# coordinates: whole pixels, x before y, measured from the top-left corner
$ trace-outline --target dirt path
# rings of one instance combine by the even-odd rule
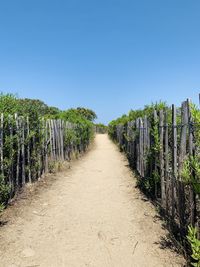
[[[107,267],[158,267],[183,266],[183,259],[174,252],[168,249],[161,249],[161,240],[165,239],[166,231],[162,229],[161,223],[152,205],[143,199],[144,198],[135,187],[135,180],[127,166],[127,162],[123,155],[119,153],[117,147],[110,141],[106,135],[97,135],[94,148],[69,171],[60,173],[51,185],[37,193],[31,202],[26,202],[22,210],[15,207],[10,208],[14,214],[8,224],[0,228],[0,267],[35,267],[39,266],[52,267]]]

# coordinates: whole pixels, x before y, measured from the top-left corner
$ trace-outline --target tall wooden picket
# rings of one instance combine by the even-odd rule
[[[4,116],[5,115],[1,114],[0,130],[0,152],[1,168],[1,174],[3,178],[4,176],[4,165],[3,152],[3,148],[4,142],[3,143],[4,130],[4,126],[3,128],[4,124]]]
[[[164,180],[166,184],[166,200],[165,205],[167,213],[169,214],[170,204],[172,204],[168,202],[170,202],[170,191],[169,168],[169,135],[168,130],[169,132],[168,125],[168,114],[166,109],[165,114],[165,123],[164,128],[165,132],[164,141],[165,139],[164,150]]]
[[[193,132],[192,117],[191,118],[190,106],[189,99],[188,101],[187,99],[188,120],[189,140],[189,156],[192,157],[195,155],[194,152]],[[189,189],[190,205],[190,224],[194,226],[195,224],[195,196],[194,191],[192,185],[189,185]]]
[[[162,109],[159,113],[159,131],[160,147],[159,160],[160,166],[160,170],[161,188],[161,203],[163,207],[165,206],[166,202],[165,183],[164,170],[164,152],[163,148],[164,142],[164,120],[163,111]]]
[[[27,161],[28,177],[28,182],[31,183],[31,175],[30,160],[30,127],[29,122],[29,118],[28,116],[26,120],[27,132],[26,138],[27,140]]]
[[[21,160],[22,164],[21,162],[22,176],[22,185],[25,185],[26,181],[25,170],[25,135],[24,122],[24,118],[22,117],[20,118],[21,138]]]
[[[19,178],[20,162],[20,139],[19,124],[18,116],[19,115],[15,114],[15,118],[16,130],[17,146],[17,154],[16,169],[16,186],[18,189],[19,183]]]
[[[183,227],[185,224],[185,208],[186,210],[185,203],[185,198],[184,185],[182,181],[182,175],[181,175],[183,167],[184,161],[187,157],[187,139],[188,119],[188,110],[187,101],[185,101],[182,103],[181,112],[181,126],[180,141],[179,160],[178,167],[178,171],[179,177],[177,186],[178,206],[178,210],[180,227],[183,228]],[[184,229],[181,230],[185,231],[184,230]]]
[[[154,174],[157,174],[158,172],[157,159],[157,155],[155,152],[154,157]],[[158,119],[157,112],[156,110],[153,111],[154,127],[157,127],[157,123]],[[155,181],[155,198],[158,198],[158,188],[157,181]],[[155,144],[155,140],[153,140],[154,146]]]
[[[171,202],[172,208],[171,206],[172,212],[171,214],[172,218],[175,218],[175,195],[176,191],[177,175],[177,113],[175,105],[172,105],[172,139],[173,137],[172,144],[172,168],[171,185]]]

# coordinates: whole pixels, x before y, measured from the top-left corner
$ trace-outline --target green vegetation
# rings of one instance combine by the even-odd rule
[[[188,228],[188,232],[187,239],[191,247],[192,253],[191,257],[192,259],[192,266],[196,267],[200,267],[200,240],[198,240],[197,235],[197,229],[195,227],[189,226]]]
[[[93,122],[97,117],[96,113],[93,110],[84,108],[83,107],[79,107],[75,109],[69,109],[68,112],[72,112],[72,113],[76,114],[76,115],[86,119],[87,120]]]
[[[97,124],[95,124],[96,132],[98,133],[102,133],[103,134],[107,132],[108,127],[106,125],[99,123]]]
[[[54,107],[50,107],[40,100],[30,99],[26,99],[28,98],[22,99],[18,98],[14,95],[10,94],[2,94],[1,92],[0,97],[0,112],[5,114],[3,115],[12,115],[16,113],[20,116],[29,116],[30,120],[30,121],[34,121],[36,118],[36,120],[41,117],[45,117],[58,118],[59,116],[60,111],[58,108]]]
[[[144,109],[135,110],[131,110],[127,115],[123,115],[119,118],[115,120],[111,121],[108,127],[108,131],[109,135],[113,141],[117,141],[117,128],[119,125],[125,128],[127,127],[128,122],[134,121],[139,118],[147,117],[151,125],[150,132],[152,143],[152,145],[150,149],[147,153],[146,157],[149,165],[158,165],[159,163],[160,142],[159,137],[159,124],[158,120],[154,118],[154,109],[157,115],[160,110],[164,110],[166,111],[170,109],[165,102],[161,102],[153,103],[149,105],[145,105]],[[157,194],[157,188],[159,188],[160,182],[160,176],[157,169],[155,169],[150,177],[146,177],[143,179],[138,181],[139,186],[148,194],[152,196]],[[138,133],[133,125],[132,129],[134,132],[135,139],[137,137]],[[130,141],[127,136],[125,132],[123,132],[123,136],[126,141]],[[167,117],[168,121],[170,121],[170,117]]]
[[[4,209],[5,205],[9,198],[10,190],[10,188],[5,182],[3,175],[0,175],[0,212]]]
[[[60,118],[71,123],[76,124],[76,128],[69,129],[68,132],[66,132],[67,139],[69,143],[72,141],[77,142],[75,143],[79,144],[82,142],[86,145],[87,145],[89,141],[93,136],[93,123],[89,120],[77,109],[68,109],[70,110],[60,112],[59,118]],[[71,141],[70,139],[71,136]]]
[[[127,115],[123,115],[119,118],[115,120],[111,121],[108,127],[108,132],[111,138],[115,141],[117,140],[117,128],[120,126],[127,127],[128,122],[134,121],[139,118],[147,117],[150,124],[150,133],[151,145],[147,155],[145,155],[150,166],[159,166],[159,155],[161,147],[159,136],[159,122],[157,118],[156,118],[161,109],[167,113],[167,120],[168,124],[171,124],[171,116],[170,109],[165,102],[159,102],[151,105],[146,105],[143,110],[131,110]],[[193,123],[190,127],[193,132],[195,145],[195,155],[188,155],[184,161],[182,169],[181,176],[184,182],[192,186],[196,194],[200,194],[200,111],[196,105],[190,103],[190,107],[191,117]],[[156,188],[160,186],[160,175],[156,167],[151,173],[153,175],[144,178],[142,181],[139,181],[140,186],[148,193],[151,195],[155,195]],[[179,107],[177,110],[177,125],[181,125],[181,110]],[[180,127],[177,131],[178,143],[180,140]],[[172,136],[172,129],[173,128],[169,127],[169,136]],[[126,141],[129,141],[124,131],[123,136]],[[138,134],[132,126],[134,133],[135,139]],[[169,158],[173,155],[169,154]],[[156,112],[156,117],[155,116],[155,110]]]
[[[195,142],[195,154],[193,155],[189,155],[185,160],[183,164],[183,167],[181,175],[183,179],[183,181],[187,184],[192,185],[193,189],[194,189],[195,193],[200,195],[200,111],[197,106],[192,103],[190,103],[190,109],[192,122],[194,123],[194,127],[195,131],[193,131]]]
[[[42,118],[49,119],[62,119],[77,125],[76,129],[73,129],[74,134],[71,133],[71,138],[74,139],[80,139],[80,138],[86,142],[92,137],[93,133],[93,125],[92,121],[97,118],[97,116],[94,111],[85,108],[79,107],[76,109],[71,109],[64,111],[62,111],[55,107],[50,107],[43,102],[39,100],[31,99],[18,99],[15,95],[9,94],[0,94],[0,113],[4,113],[5,123],[8,119],[8,116],[17,113],[18,116],[28,117],[32,133],[32,135],[37,133],[38,124],[42,127]],[[69,136],[66,138],[69,139]]]
[[[198,225],[199,215],[200,175],[200,112],[199,108],[187,100],[183,102],[182,108],[176,108],[176,125],[173,125],[174,121],[172,120],[173,110],[167,106],[165,102],[161,102],[145,106],[143,110],[131,110],[127,115],[123,115],[119,118],[111,122],[108,127],[108,132],[112,140],[118,144],[120,148],[126,153],[132,167],[139,174],[138,179],[138,186],[150,197],[159,201],[163,209],[172,224],[172,231],[182,242],[184,246],[188,224]],[[187,239],[190,243],[192,250],[193,266],[200,267],[200,242],[198,235],[200,230],[190,226]],[[172,187],[176,194],[172,196]]]
[[[14,189],[17,185],[13,183],[13,179],[17,179],[12,174],[19,176],[19,187],[23,181],[21,177],[23,172],[27,180],[31,172],[32,180],[37,179],[41,174],[42,167],[40,162],[44,162],[44,156],[45,142],[47,142],[50,137],[45,136],[46,123],[48,120],[59,119],[68,125],[68,127],[64,127],[64,145],[68,147],[69,152],[74,150],[77,154],[86,149],[94,135],[94,127],[93,120],[97,117],[94,111],[85,108],[79,107],[77,109],[61,110],[55,107],[50,107],[40,100],[30,99],[21,99],[14,95],[10,94],[0,94],[0,113],[3,114],[0,125],[0,140],[2,134],[3,138],[1,141],[1,155],[3,155],[3,162],[0,158],[0,211],[4,206],[8,200],[13,195]],[[59,165],[59,163],[49,161],[49,171],[54,171],[54,165]],[[26,166],[24,171],[22,166]],[[26,162],[22,165],[23,160]]]
[[[188,159],[185,160],[183,164],[183,168],[182,171],[181,176],[186,184],[188,184],[192,185],[194,190],[196,194],[200,194],[200,159],[196,156],[189,156]]]

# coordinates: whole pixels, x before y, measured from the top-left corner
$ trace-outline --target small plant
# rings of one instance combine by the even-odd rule
[[[152,125],[151,134],[154,140],[154,143],[152,147],[152,152],[155,153],[159,153],[159,152],[161,148],[159,137],[159,130],[157,129],[159,129],[158,125],[159,127],[158,121],[155,121],[153,127]]]
[[[56,165],[55,161],[50,161],[48,165],[49,173],[55,173],[56,171]]]
[[[63,164],[60,160],[57,164],[57,170],[60,171],[61,171],[63,167]]]
[[[200,165],[199,160],[198,158],[194,156],[190,156],[189,158],[185,160],[183,164],[183,168],[181,174],[182,177],[184,182],[187,184],[191,184],[193,187],[196,194],[200,194]]]
[[[197,229],[195,227],[189,226],[188,228],[188,232],[187,239],[190,244],[192,250],[192,254],[191,256],[193,261],[195,261],[191,263],[192,265],[192,266],[196,267],[200,267],[200,240],[198,240],[197,235]]]
[[[5,205],[9,198],[10,188],[10,186],[9,186],[5,183],[4,178],[1,174],[0,177],[0,212],[4,209]]]

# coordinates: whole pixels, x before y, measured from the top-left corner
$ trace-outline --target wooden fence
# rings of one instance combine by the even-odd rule
[[[181,108],[177,109],[173,104],[171,109],[156,111],[155,109],[150,117],[139,118],[134,121],[128,122],[125,126],[119,124],[116,128],[115,138],[119,145],[127,154],[131,165],[138,173],[141,181],[145,184],[146,188],[153,187],[152,197],[160,202],[161,207],[165,212],[166,217],[171,221],[176,230],[180,232],[183,237],[187,232],[187,227],[190,223],[200,229],[200,211],[199,184],[200,178],[199,176],[194,179],[194,175],[199,175],[192,168],[190,174],[189,181],[185,181],[183,174],[186,162],[197,157],[197,163],[200,168],[200,152],[199,147],[200,139],[200,125],[194,122],[191,115],[189,100],[183,102]]]
[[[3,177],[4,182],[9,185],[11,190],[10,197],[12,197],[17,189],[21,187],[26,183],[35,181],[44,174],[52,171],[57,163],[70,159],[73,153],[79,153],[84,152],[89,143],[90,139],[83,139],[80,131],[81,127],[77,127],[80,125],[73,124],[59,119],[56,120],[52,119],[42,119],[39,121],[30,123],[28,118],[20,117],[15,114],[14,116],[1,114],[0,121],[0,172],[1,178]]]
[[[103,134],[107,133],[107,128],[106,127],[96,126],[95,127],[94,131],[98,134]]]

